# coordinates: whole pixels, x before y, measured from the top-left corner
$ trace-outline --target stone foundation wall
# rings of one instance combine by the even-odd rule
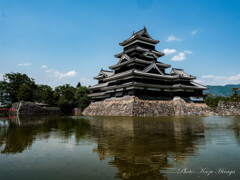
[[[100,115],[105,116],[103,115],[114,116],[133,116],[133,108],[134,98],[132,97],[124,97],[122,98],[114,98],[103,100],[105,101],[95,102],[91,103],[83,112],[82,114],[85,115]]]
[[[240,115],[240,103],[238,102],[219,102],[218,106],[215,111],[216,113],[217,111],[218,115]]]
[[[40,106],[30,102],[22,102],[19,110],[19,114],[30,114],[34,115],[41,114],[53,114],[51,115],[59,114],[61,113],[60,108],[50,108],[46,107],[46,109],[44,106],[44,108]],[[12,106],[12,108],[17,109],[19,103],[14,103]],[[9,115],[16,115],[17,112],[10,112],[11,114]]]
[[[90,115],[97,116],[95,115],[110,116],[168,116],[197,116],[220,115],[240,115],[240,103],[236,103],[220,102],[218,108],[212,108],[203,103],[187,103],[182,99],[176,96],[172,101],[152,100],[143,100],[133,96],[127,96],[129,97],[107,99],[103,101],[91,103],[83,112],[83,115]]]

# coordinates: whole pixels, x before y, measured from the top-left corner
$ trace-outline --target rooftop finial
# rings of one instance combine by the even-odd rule
[[[134,30],[133,33],[134,35]]]
[[[144,30],[146,30],[145,24],[144,26]]]

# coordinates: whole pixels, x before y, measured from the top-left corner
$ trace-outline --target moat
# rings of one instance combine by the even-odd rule
[[[0,179],[49,179],[175,179],[240,179],[240,116],[228,116],[190,117],[160,117],[154,118],[148,117],[144,118],[136,117],[110,117],[76,116],[28,116],[16,118],[0,118]]]

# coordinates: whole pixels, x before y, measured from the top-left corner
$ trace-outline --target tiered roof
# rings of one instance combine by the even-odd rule
[[[130,46],[119,54],[114,56],[120,60],[116,64],[108,67],[114,71],[110,71],[101,69],[98,75],[93,78],[99,80],[99,84],[92,86],[90,89],[94,91],[90,96],[93,97],[104,97],[109,92],[121,91],[124,87],[126,89],[132,88],[157,89],[161,91],[164,90],[173,92],[177,90],[203,90],[208,89],[207,87],[192,81],[197,77],[188,74],[182,69],[173,68],[169,74],[165,73],[165,69],[171,67],[171,65],[162,63],[157,61],[157,58],[162,56],[165,54],[155,50],[154,44],[160,43],[152,38],[148,33],[145,27],[143,29],[135,33],[133,33],[131,37],[119,44],[125,47]],[[150,80],[147,84],[148,81],[140,82],[134,82],[122,81],[124,79],[128,79],[131,78],[137,78],[141,79]],[[162,84],[154,84],[152,80],[162,82],[167,82]],[[119,84],[120,80],[122,82],[123,83]],[[144,46],[141,44],[146,44]],[[113,83],[119,81],[115,84]]]
[[[194,76],[186,76],[170,74],[171,75],[167,74],[160,73],[158,74],[146,72],[145,73],[146,69],[142,71],[141,70],[133,69],[132,69],[130,70],[119,73],[117,73],[103,79],[103,81],[107,81],[116,79],[120,79],[124,77],[127,77],[131,75],[137,75],[143,77],[152,77],[161,79],[170,80],[189,80],[196,79],[196,77]],[[151,64],[149,67],[154,65]]]
[[[136,52],[144,53],[143,55],[145,56],[151,54],[152,54],[152,56],[158,57],[165,56],[163,55],[165,54],[158,51],[154,50],[149,49],[151,50],[141,47],[137,46],[139,47],[135,47],[120,53],[115,55],[116,58],[120,58],[123,54],[129,53],[133,51],[138,51]]]
[[[120,58],[120,60],[117,64],[109,67],[110,69],[114,69],[118,68],[122,66],[128,65],[132,63],[137,64],[142,64],[146,66],[147,65],[152,64],[152,62],[151,61],[147,61],[142,59],[137,58],[133,57],[135,58],[131,58],[128,60],[126,59],[123,61],[122,62]],[[161,62],[155,61],[157,62],[155,62],[158,67],[165,68],[169,68],[172,66],[168,64],[165,64]]]

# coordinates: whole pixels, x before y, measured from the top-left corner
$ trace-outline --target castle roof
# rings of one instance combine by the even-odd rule
[[[114,69],[124,66],[128,65],[132,63],[137,63],[141,64],[148,65],[152,63],[151,61],[147,61],[139,58],[131,58],[130,60],[122,62],[123,61],[120,61],[115,65],[109,67],[110,69]],[[159,67],[164,68],[168,68],[172,66],[168,64],[165,64],[161,62],[156,61],[156,65]]]
[[[159,57],[164,56],[164,53],[155,50],[155,46],[159,41],[152,38],[148,33],[145,27],[137,32],[132,34],[130,38],[119,44],[123,46],[123,52],[115,55],[116,58],[119,58],[118,63],[109,67],[109,68],[115,71],[101,70],[98,75],[93,78],[98,80],[98,84],[91,87],[92,93],[88,96],[93,97],[94,101],[102,100],[107,98],[116,97],[120,97],[130,95],[164,96],[168,97],[179,96],[187,97],[194,96],[202,97],[203,95],[202,91],[208,89],[207,87],[192,81],[197,78],[187,73],[182,69],[173,68],[170,73],[166,73],[165,69],[171,67],[171,65],[162,63],[157,60]]]
[[[116,58],[120,58],[122,55],[122,54],[126,53],[124,54],[134,51],[144,52],[142,53],[148,52],[149,53],[150,52],[154,54],[158,57],[164,56],[165,54],[160,52],[156,50],[151,50],[138,46],[133,48],[132,48],[120,53],[115,55]]]
[[[183,77],[196,77],[191,75],[190,75],[183,71],[185,70],[182,69],[172,68],[172,72],[171,70],[170,75],[179,75]]]
[[[137,75],[143,77],[150,77],[159,79],[172,80],[190,80],[195,79],[197,78],[193,76],[185,77],[187,76],[175,75],[159,74],[155,74],[142,71],[135,69],[131,69],[133,70],[130,70],[115,74],[110,76],[103,79],[103,81],[107,81],[111,80],[118,79],[125,77],[131,76],[133,75]]]
[[[132,34],[132,36],[126,40],[120,43],[118,43],[122,46],[124,46],[134,41],[134,40],[138,40],[137,39],[145,41],[150,43],[155,44],[159,43],[159,41],[157,40],[155,40],[152,38],[151,37],[148,33],[146,28],[144,26],[144,28],[137,32]]]
[[[94,79],[102,79],[110,76],[114,74],[114,72],[113,71],[109,71],[101,69],[101,70],[98,75],[99,76],[94,77]]]

